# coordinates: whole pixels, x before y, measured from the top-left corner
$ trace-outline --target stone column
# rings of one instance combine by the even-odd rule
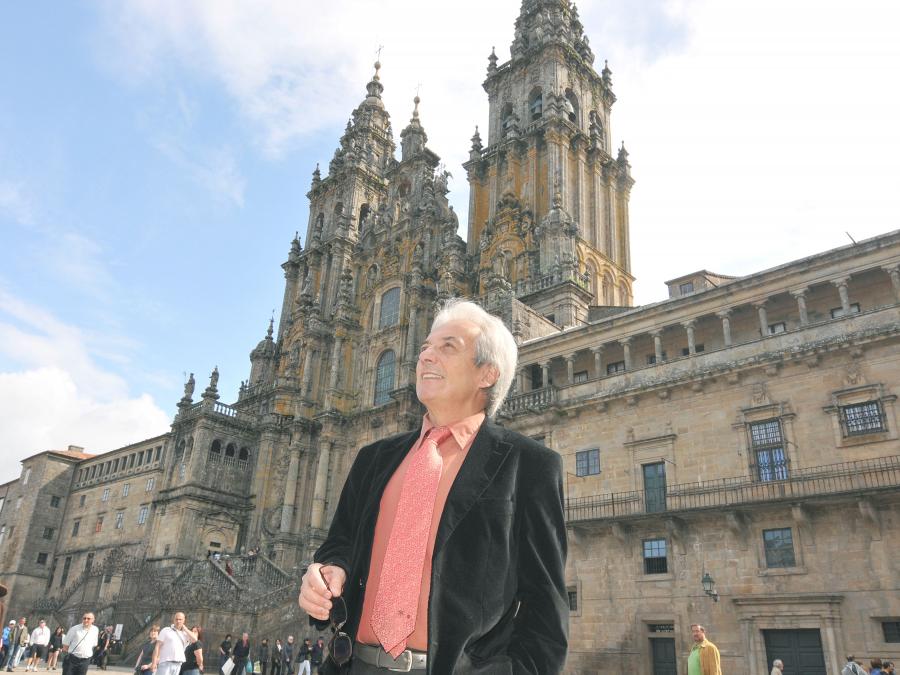
[[[331,362],[331,368],[329,376],[328,390],[335,390],[338,385],[338,378],[342,363],[342,357],[344,337],[337,337],[334,345]]]
[[[304,367],[301,396],[305,397],[311,393],[312,385],[313,355],[313,349],[307,344],[304,362]]]
[[[848,288],[849,277],[843,277],[838,279],[832,280],[832,282],[838,290],[840,298],[843,314],[843,316],[848,316],[850,313],[850,304]]]
[[[549,377],[550,373],[549,370],[550,366],[549,361],[539,363],[542,371],[542,387],[546,387],[549,386]]]
[[[575,355],[574,353],[565,357],[567,368],[567,380],[569,384],[574,384],[574,365]]]
[[[663,330],[659,329],[651,332],[654,341],[654,345],[655,361],[657,364],[661,363],[663,359],[662,352],[662,343],[661,339],[662,331]]]
[[[767,299],[753,303],[753,306],[757,308],[760,328],[760,334],[764,337],[768,335],[768,322],[766,308]]]
[[[594,357],[595,378],[599,379],[606,373],[603,373],[602,366],[603,366],[602,359],[604,348],[603,346],[593,347],[592,350]]]
[[[516,393],[524,393],[525,389],[525,368],[518,368],[516,379]]]
[[[418,304],[411,302],[409,308],[409,319],[407,333],[407,350],[406,359],[407,363],[413,364],[413,369],[417,360],[417,355],[418,347],[416,338],[418,322]]]
[[[687,334],[688,346],[688,351],[690,356],[695,355],[696,351],[695,335],[694,330],[695,323],[692,319],[691,321],[683,322],[682,326],[683,325],[685,329]]]
[[[806,295],[808,291],[808,288],[803,288],[790,292],[797,302],[800,322],[801,327],[807,326],[809,322],[808,317],[808,313],[806,301]]]
[[[630,371],[632,367],[631,353],[630,346],[632,338],[628,337],[619,340],[619,343],[622,345],[624,356],[625,367],[626,371]]]
[[[319,453],[316,471],[311,516],[311,524],[313,528],[321,529],[325,529],[325,506],[327,498],[327,484],[330,460],[330,451],[331,441],[320,439],[319,444]]]
[[[895,302],[900,304],[900,264],[896,265],[883,267],[884,270],[890,275]]]
[[[290,456],[290,461],[286,479],[284,502],[282,509],[280,527],[280,531],[284,533],[290,533],[293,519],[294,507],[299,469],[299,448],[295,447],[289,448]]]
[[[731,312],[730,308],[717,313],[717,316],[722,320],[722,325],[724,344],[727,347],[732,346],[732,339],[730,319]]]

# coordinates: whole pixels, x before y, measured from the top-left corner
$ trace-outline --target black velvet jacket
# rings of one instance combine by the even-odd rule
[[[562,670],[566,655],[569,612],[564,577],[566,550],[561,457],[537,442],[486,420],[477,434],[455,480],[442,513],[434,547],[428,619],[428,673],[435,675],[529,673],[535,675],[552,675]],[[343,630],[353,637],[357,635],[380,500],[387,483],[420,434],[418,430],[379,441],[360,450],[348,476],[327,537],[313,559],[317,562],[339,565],[348,572],[344,593],[350,617]],[[333,661],[326,658],[322,672],[339,673]]]

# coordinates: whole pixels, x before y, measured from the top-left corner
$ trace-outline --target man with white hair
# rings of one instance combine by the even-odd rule
[[[420,429],[380,441],[361,449],[348,475],[328,535],[303,578],[299,603],[321,629],[330,622],[333,635],[321,673],[335,673],[349,661],[352,675],[378,674],[395,670],[441,673],[528,673],[550,675],[562,671],[566,653],[569,610],[564,578],[566,547],[560,456],[531,439],[500,427],[491,420],[506,396],[515,372],[518,347],[504,323],[472,302],[452,300],[436,315],[431,332],[421,347],[416,368],[416,393],[427,411]]]
[[[783,661],[779,659],[775,659],[773,662],[773,666],[770,675],[782,675],[783,669],[784,671],[784,666]]]

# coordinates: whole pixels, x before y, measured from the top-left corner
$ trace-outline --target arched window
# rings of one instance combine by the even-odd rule
[[[600,304],[600,298],[599,279],[595,265],[592,260],[588,260],[585,265],[585,272],[587,273],[591,291],[593,297],[592,299],[595,304]]]
[[[226,447],[225,454],[225,456],[229,458],[234,458],[236,449],[234,444],[233,443],[229,443]]]
[[[529,99],[529,111],[531,115],[531,119],[534,120],[540,119],[542,116],[543,105],[541,88],[536,88],[532,90]]]
[[[619,285],[619,300],[621,305],[625,306],[629,305],[629,298],[628,287],[624,282]]]
[[[603,284],[603,304],[609,306],[614,305],[614,283],[612,278],[608,273],[604,275]]]
[[[399,323],[400,301],[400,288],[396,287],[387,291],[382,295],[380,308],[379,321],[379,329],[393,326]]]
[[[239,460],[243,461],[247,461],[249,458],[249,450],[245,447],[244,447],[240,449],[239,456]]]
[[[334,208],[334,216],[338,216],[342,215],[344,207],[342,202],[337,202]]]
[[[566,90],[565,96],[566,100],[565,107],[567,116],[571,122],[577,125],[578,123],[578,117],[579,105],[577,96],[570,90]]]
[[[214,454],[221,454],[221,442],[217,439],[212,442],[209,453]]]
[[[390,393],[394,386],[395,374],[395,354],[392,350],[388,350],[381,355],[377,363],[374,398],[374,405],[382,405],[390,401]]]

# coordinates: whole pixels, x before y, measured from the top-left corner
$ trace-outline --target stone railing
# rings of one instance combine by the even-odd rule
[[[555,387],[543,387],[543,388],[508,397],[501,408],[501,412],[512,415],[513,414],[542,409],[556,402],[557,398],[557,391]]]
[[[519,280],[515,286],[515,292],[517,297],[519,297],[552,287],[563,282],[570,281],[587,290],[590,290],[590,278],[588,274],[581,274],[574,270],[561,270],[533,279],[527,279]]]
[[[648,514],[717,508],[782,501],[796,501],[807,497],[853,493],[883,489],[897,489],[900,485],[900,455],[838,463],[789,471],[788,477],[781,480],[758,481],[745,476],[667,486],[663,489],[614,493],[571,498],[566,500],[566,520],[570,523],[643,516]]]

